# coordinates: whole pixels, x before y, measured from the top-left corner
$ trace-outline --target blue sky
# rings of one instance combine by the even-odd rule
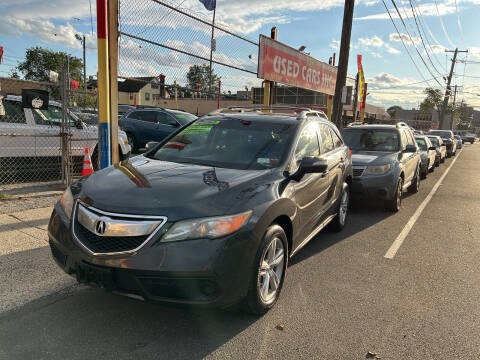
[[[450,64],[443,49],[469,49],[466,63],[458,63],[453,84],[464,86],[457,98],[480,108],[480,45],[475,24],[480,15],[480,0],[413,0],[422,16],[417,19],[424,28],[422,34],[433,65],[426,55],[412,13],[409,1],[396,1],[412,39],[409,38],[390,1],[386,1],[401,35],[397,34],[382,2],[375,0],[361,0],[356,2],[351,44],[349,74],[356,73],[356,54],[362,54],[365,73],[369,87],[369,102],[387,107],[395,103],[407,108],[416,107],[422,99],[422,90],[429,85],[440,88],[436,80],[415,84],[436,77],[443,86],[442,75],[446,74]],[[74,35],[78,33],[87,35],[87,74],[96,74],[96,40],[95,1],[91,0],[93,23],[92,33],[89,0],[21,0],[11,1],[0,3],[0,11],[3,15],[0,25],[0,46],[4,47],[4,64],[0,65],[0,76],[7,76],[11,69],[23,58],[26,48],[37,45],[68,52],[75,56],[82,57],[81,45]],[[294,47],[305,45],[312,56],[325,61],[338,49],[343,13],[343,0],[217,0],[217,20],[232,30],[256,41],[260,33],[269,34],[272,26],[278,26],[278,40]],[[160,43],[185,49],[199,55],[208,57],[209,35],[208,27],[184,19],[148,0],[121,0],[121,25],[123,31],[151,39]],[[121,41],[120,66],[121,75],[136,76],[167,74],[167,80],[185,83],[185,72],[192,63],[202,63],[157,47],[123,37]],[[215,59],[244,68],[255,69],[256,56],[255,47],[218,33]],[[216,67],[224,83],[224,89],[234,91],[259,84],[253,75]],[[205,10],[198,0],[171,0],[171,4],[187,9],[206,19],[213,14]],[[400,39],[403,39],[419,70],[415,68]],[[430,70],[423,64],[417,51],[422,55]],[[458,28],[457,7],[462,30]],[[463,53],[458,59],[466,60]]]

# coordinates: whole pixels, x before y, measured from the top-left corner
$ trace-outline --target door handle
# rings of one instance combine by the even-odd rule
[[[325,171],[321,174],[322,179],[323,178],[324,178],[328,175],[329,171],[330,170],[327,170]]]

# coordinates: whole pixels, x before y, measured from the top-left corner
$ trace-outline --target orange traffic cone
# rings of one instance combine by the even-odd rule
[[[88,148],[87,147],[85,148],[83,164],[82,177],[93,173],[94,172],[91,159]]]

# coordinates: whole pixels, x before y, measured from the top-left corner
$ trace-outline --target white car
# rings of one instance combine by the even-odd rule
[[[22,97],[14,95],[8,95],[1,100],[5,111],[0,111],[0,162],[3,172],[15,174],[20,172],[35,173],[39,174],[49,171],[57,173],[60,169],[61,149],[60,133],[62,118],[62,108],[60,103],[50,100],[48,110],[43,110],[27,108],[22,109]],[[98,155],[98,127],[93,125],[87,125],[71,112],[67,110],[67,121],[68,127],[67,132],[71,134],[70,153],[74,162],[74,172],[78,172],[81,167],[85,149],[89,149],[95,168]],[[119,131],[119,148],[122,159],[130,155],[131,149],[125,133]],[[2,178],[6,178],[7,174],[3,174]]]

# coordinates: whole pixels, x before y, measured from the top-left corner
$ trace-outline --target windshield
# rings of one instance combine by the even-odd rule
[[[197,119],[198,117],[192,114],[183,112],[172,111],[171,114],[175,116],[176,120],[182,125],[185,125]]]
[[[41,125],[55,125],[59,126],[62,122],[62,109],[54,106],[49,106],[47,110],[36,109],[32,109],[32,113],[33,113],[36,124]],[[67,126],[75,126],[75,120],[67,112]]]
[[[260,169],[273,168],[279,165],[286,156],[287,149],[297,124],[262,122],[264,121],[249,121],[237,119],[213,118],[204,118],[196,121],[184,129],[164,145],[151,156],[156,159],[180,163],[186,163],[237,169]]]
[[[398,132],[394,130],[372,129],[345,129],[341,131],[345,142],[352,151],[387,151],[395,152],[399,150],[399,139]]]
[[[439,144],[438,139],[434,137],[429,137],[429,138],[431,142],[434,146],[438,146]]]
[[[445,139],[447,138],[451,138],[451,133],[450,131],[446,131],[434,130],[435,131],[430,131],[429,134],[436,135],[441,137]]]
[[[415,138],[416,142],[421,150],[424,151],[428,150],[427,149],[427,145],[425,139],[421,138]]]
[[[98,123],[98,117],[96,114],[84,113],[75,113],[83,122],[89,125],[97,125]]]

